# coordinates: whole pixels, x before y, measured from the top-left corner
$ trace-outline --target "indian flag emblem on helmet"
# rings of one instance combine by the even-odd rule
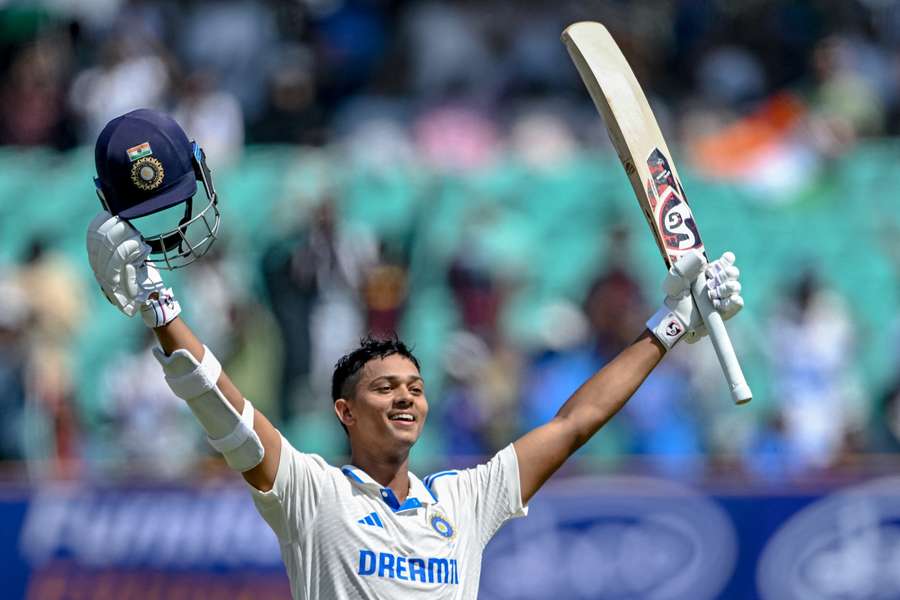
[[[126,150],[129,160],[132,162],[149,155],[153,153],[149,142],[145,142]]]
[[[449,539],[453,537],[455,533],[453,526],[449,522],[446,517],[440,514],[436,514],[431,517],[430,523],[433,529],[440,535],[445,538]]]

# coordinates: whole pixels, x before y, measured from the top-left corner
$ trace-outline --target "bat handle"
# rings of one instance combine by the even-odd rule
[[[735,404],[744,404],[752,400],[752,393],[746,381],[729,336],[721,316],[715,309],[706,293],[706,279],[705,274],[701,272],[700,276],[695,280],[692,290],[693,297],[700,311],[730,390]]]

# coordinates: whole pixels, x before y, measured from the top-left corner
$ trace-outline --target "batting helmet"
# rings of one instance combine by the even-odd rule
[[[159,268],[174,269],[187,265],[206,253],[216,237],[220,221],[217,198],[203,151],[195,141],[190,141],[178,123],[168,115],[149,109],[138,109],[113,119],[104,128],[96,141],[95,156],[97,175],[94,180],[98,196],[107,211],[126,220],[138,219],[184,204],[184,211],[177,225],[159,227],[164,232],[151,234],[138,230],[151,249],[150,261]],[[194,214],[194,199],[198,181],[202,183],[208,202]]]

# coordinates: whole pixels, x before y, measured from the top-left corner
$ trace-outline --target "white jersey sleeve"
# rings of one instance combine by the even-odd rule
[[[472,512],[471,516],[482,547],[486,546],[492,537],[507,520],[527,515],[527,507],[522,503],[517,454],[511,443],[500,451],[488,462],[469,469],[437,473],[426,479],[426,485],[434,488],[439,498],[446,494],[452,495],[460,507],[465,507]]]
[[[281,454],[273,488],[265,493],[250,486],[254,502],[260,514],[273,530],[282,544],[296,542],[295,537],[303,533],[307,524],[312,522],[315,517],[328,464],[319,455],[300,453],[282,436]]]

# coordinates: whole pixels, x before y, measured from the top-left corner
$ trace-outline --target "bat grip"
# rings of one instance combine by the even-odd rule
[[[706,277],[702,271],[692,286],[692,295],[698,307],[721,366],[735,404],[743,404],[749,402],[752,398],[752,393],[746,381],[729,336],[721,316],[715,309],[706,292]]]

